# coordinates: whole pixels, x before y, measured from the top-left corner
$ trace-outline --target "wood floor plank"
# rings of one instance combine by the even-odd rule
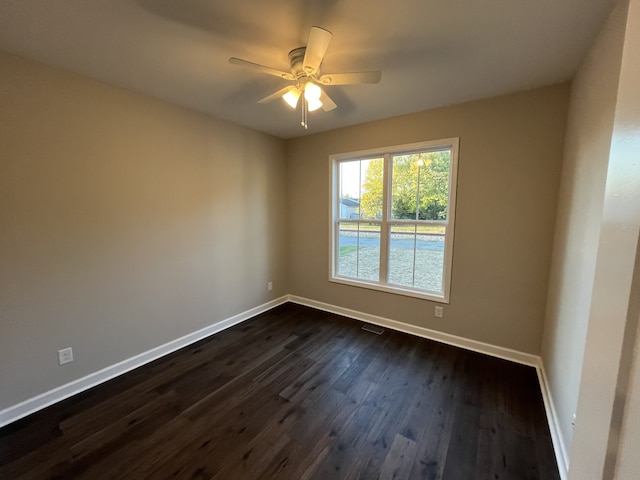
[[[417,448],[415,442],[399,434],[395,437],[387,455],[380,469],[379,480],[384,480],[407,479],[410,473]]]
[[[362,330],[359,322],[311,308],[288,303],[0,429],[0,478],[37,480],[59,478],[120,480],[177,478],[295,480],[472,479],[558,480],[559,476],[535,369],[389,330],[379,336]]]

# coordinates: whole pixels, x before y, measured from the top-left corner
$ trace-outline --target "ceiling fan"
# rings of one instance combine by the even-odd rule
[[[263,104],[281,98],[292,108],[296,108],[301,97],[303,98],[301,105],[302,117],[301,124],[306,130],[307,126],[307,113],[321,108],[325,111],[336,109],[336,104],[320,86],[338,85],[375,84],[381,80],[381,71],[375,71],[329,74],[321,74],[320,69],[325,53],[332,38],[332,33],[320,27],[312,26],[306,47],[300,47],[289,51],[290,73],[234,57],[228,58],[231,64],[255,69],[264,73],[276,76],[288,81],[292,81],[296,84],[287,86],[262,99],[257,102]]]

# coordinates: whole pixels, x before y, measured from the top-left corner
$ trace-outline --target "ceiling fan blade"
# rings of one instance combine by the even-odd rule
[[[326,112],[330,111],[336,108],[337,106],[333,100],[322,90],[321,96],[320,97],[320,101],[321,101],[323,105],[322,106],[323,110]]]
[[[329,44],[332,38],[332,33],[319,27],[313,26],[311,29],[306,48],[305,56],[303,60],[303,70],[309,75],[313,74],[319,69]]]
[[[287,86],[265,97],[258,101],[258,103],[263,104],[265,104],[273,101],[280,98],[289,91],[297,87],[293,86]]]
[[[366,72],[358,72],[348,73],[330,74],[322,75],[318,80],[318,82],[324,85],[344,85],[367,84],[375,84],[380,82],[382,73],[379,71],[370,71]]]
[[[288,80],[295,80],[295,78],[292,74],[265,66],[244,60],[235,57],[232,57],[228,60],[230,64],[239,66],[251,68],[272,75]]]

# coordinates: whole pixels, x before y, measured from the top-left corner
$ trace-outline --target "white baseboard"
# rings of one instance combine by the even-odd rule
[[[542,361],[539,356],[525,353],[425,328],[374,315],[353,310],[289,294],[288,300],[292,302],[395,330],[429,339],[450,345],[504,359],[536,368],[555,455],[561,480],[566,480],[568,475],[568,457],[550,392]]]
[[[0,427],[6,425],[37,411],[109,380],[187,346],[269,310],[288,301],[288,297],[284,296],[248,310],[164,344],[130,358],[78,379],[0,411]]]
[[[37,411],[109,380],[244,321],[278,306],[288,301],[410,334],[469,350],[508,360],[536,368],[554,449],[561,479],[566,480],[568,469],[568,457],[541,358],[537,356],[417,326],[378,316],[341,307],[293,295],[286,295],[179,338],[49,391],[1,411],[0,412],[0,427],[6,425]]]
[[[320,302],[297,296],[289,295],[288,298],[291,302],[311,307],[369,323],[447,344],[454,346],[508,360],[521,364],[536,367],[540,364],[540,357],[510,349],[489,344],[417,326],[378,316]]]
[[[554,404],[545,370],[541,360],[537,369],[540,386],[545,408],[550,432],[561,480],[567,480],[568,476],[569,458],[563,436],[560,429],[560,425]]]

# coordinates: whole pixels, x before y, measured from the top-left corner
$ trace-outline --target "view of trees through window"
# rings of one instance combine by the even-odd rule
[[[390,154],[378,157],[340,161],[338,172],[339,186],[338,201],[337,272],[339,276],[437,293],[443,293],[444,251],[448,214],[452,149],[433,150],[427,150],[408,153]]]

